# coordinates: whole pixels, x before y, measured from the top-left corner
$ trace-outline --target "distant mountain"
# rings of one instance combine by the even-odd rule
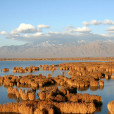
[[[39,58],[56,57],[114,57],[114,42],[102,42],[98,41],[96,42],[92,42],[84,43],[83,41],[76,43],[62,44],[56,44],[52,43],[45,41],[47,42],[43,42],[40,44],[28,44],[17,46],[8,46],[0,47],[0,58]]]

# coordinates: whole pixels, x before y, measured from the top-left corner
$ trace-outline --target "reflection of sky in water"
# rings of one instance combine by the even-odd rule
[[[18,76],[21,75],[25,75],[30,74],[28,72],[26,73],[20,74],[22,73],[16,73],[14,74],[12,70],[13,70],[13,67],[24,67],[22,68],[28,67],[33,65],[37,67],[37,66],[45,64],[49,65],[54,64],[58,64],[68,62],[98,62],[96,60],[88,61],[90,60],[84,61],[80,61],[82,60],[76,61],[72,60],[74,61],[71,60],[67,61],[63,60],[63,61],[58,60],[56,61],[0,61],[0,69],[7,68],[9,68],[9,72],[3,73],[5,72],[0,72],[0,76],[9,75],[14,75]],[[48,73],[50,73],[50,71],[46,71],[48,72],[43,72],[43,76],[44,75]],[[39,72],[30,73],[33,74],[38,74],[42,72],[37,71]],[[102,62],[104,62],[103,60]]]
[[[96,112],[95,114],[105,114],[109,111],[107,109],[107,105],[110,101],[114,100],[114,80],[105,80],[104,78],[104,88],[102,90],[98,88],[96,91],[94,91],[89,88],[87,90],[81,91],[78,90],[77,92],[80,93],[87,93],[91,94],[98,95],[102,96],[103,104],[100,112]],[[66,62],[75,62],[73,61],[0,61],[0,69],[5,68],[9,68],[10,71],[7,73],[0,72],[0,76],[12,74],[13,75],[19,76],[22,75],[26,75],[30,73],[23,73],[25,74],[17,73],[13,74],[12,69],[16,66],[21,67],[21,65],[24,69],[24,67],[28,67],[33,65],[38,66],[43,64],[47,64],[49,65],[54,64],[58,64]],[[16,102],[16,99],[9,99],[7,95],[8,95],[7,90],[8,89],[3,86],[0,86],[0,104],[3,104],[9,102]],[[40,74],[40,73],[46,76],[49,74],[52,74],[53,77],[57,77],[56,76],[61,74],[61,71],[59,70],[53,72],[49,71],[43,71],[41,68],[40,70],[33,73],[31,74]],[[65,76],[66,76],[70,77],[68,75],[68,71],[63,71],[65,72]],[[36,90],[36,99],[38,99],[37,93],[41,90]],[[31,89],[29,88],[21,88],[27,90],[27,89]],[[74,61],[77,62],[81,62],[79,61]]]
[[[98,95],[102,96],[103,103],[102,107],[102,111],[101,112],[97,112],[94,114],[107,114],[108,110],[107,108],[107,104],[111,101],[114,100],[114,80],[105,80],[104,78],[104,86],[103,90],[98,89],[95,91],[91,91],[90,88],[88,90],[84,91],[76,91],[79,93],[88,93],[92,95],[93,94],[94,95]]]
[[[25,68],[26,67],[33,66],[31,65],[37,66],[45,64],[51,65],[52,64],[58,64],[68,62],[74,62],[74,61],[0,61],[0,69],[7,68],[9,68],[9,72],[3,73],[5,72],[0,72],[0,76],[9,75],[21,76],[21,75],[23,76],[29,74],[28,72],[26,73],[13,73],[12,69],[16,66]],[[0,104],[3,104],[9,102],[16,102],[16,99],[9,99],[7,95],[8,95],[7,90],[8,89],[3,87],[5,86],[0,86]],[[43,71],[42,68],[38,71],[36,71],[30,74],[38,74],[42,73],[40,74],[47,76],[48,74],[52,74],[53,77],[57,77],[56,76],[61,74],[61,71],[59,70],[53,71],[55,72],[47,71]],[[39,90],[36,90],[36,99],[38,99],[37,92],[38,94]],[[68,76],[68,71],[63,71],[65,72],[65,76]],[[23,88],[20,87],[21,89],[25,89],[26,90],[31,88]],[[76,62],[78,61],[75,61],[75,63]]]
[[[49,65],[54,64],[58,64],[68,62],[81,62],[79,61],[0,61],[0,69],[7,68],[9,68],[9,72],[3,73],[5,72],[0,72],[0,76],[9,75],[13,75],[17,76],[22,75],[26,75],[30,73],[26,72],[28,73],[13,73],[12,69],[13,71],[13,67],[23,67],[23,68],[27,67],[32,66],[32,65],[37,66],[45,64]],[[37,71],[30,74],[38,74],[43,73],[41,74],[46,75],[50,73],[52,74],[52,72],[50,71],[45,71],[39,70],[41,71]],[[55,70],[56,75],[58,72],[60,75],[60,72],[56,71]]]
[[[5,88],[2,86],[0,86],[0,104],[3,104],[9,102],[15,102],[15,100],[13,99],[9,99],[7,95],[8,93],[7,92],[7,88]]]

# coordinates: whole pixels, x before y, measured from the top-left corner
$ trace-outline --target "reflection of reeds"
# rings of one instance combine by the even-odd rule
[[[101,112],[102,110],[102,104],[100,104],[98,105],[97,103],[96,108],[96,112]]]
[[[81,87],[83,88],[78,88],[79,91],[86,91],[90,88],[88,87]]]
[[[15,94],[12,94],[8,93],[8,97],[9,99],[13,99],[17,100],[17,98]]]
[[[4,84],[3,83],[3,77],[0,77],[0,85]]]
[[[94,91],[98,90],[98,86],[94,87],[90,87],[91,92],[92,91]]]
[[[97,112],[101,111],[102,107],[102,100],[100,96],[84,94],[81,94],[77,93],[77,89],[80,91],[84,91],[88,90],[89,86],[91,91],[95,91],[99,89],[98,88],[102,90],[104,87],[104,83],[101,79],[105,77],[107,79],[111,78],[110,77],[110,72],[107,72],[108,63],[99,63],[101,62],[96,63],[92,62],[94,63],[67,63],[59,65],[61,71],[61,75],[54,77],[53,78],[51,74],[48,74],[48,77],[41,75],[43,74],[35,75],[30,75],[15,77],[17,76],[4,76],[4,79],[2,78],[3,85],[7,87],[16,85],[18,87],[26,88],[30,88],[33,90],[27,90],[27,92],[23,91],[20,90],[19,94],[12,94],[8,94],[8,98],[10,99],[14,99],[18,101],[19,99],[26,104],[26,101],[30,100],[35,102],[33,102],[32,103],[34,104],[27,103],[27,107],[26,105],[20,108],[24,108],[28,110],[31,110],[30,105],[33,109],[32,111],[38,112],[41,111],[41,112],[45,111],[49,112],[49,110],[55,110],[55,107],[57,108],[56,110],[58,110],[63,113],[67,113],[70,112],[75,113],[82,109],[83,113],[83,108],[82,108],[83,106],[86,113],[88,110],[86,106],[92,106],[93,110],[95,108]],[[39,66],[39,68],[43,68],[44,71],[48,70],[52,71],[57,70],[55,66],[49,65],[41,65],[43,66]],[[43,109],[39,109],[38,107],[33,107],[37,104],[34,103],[39,101],[38,104],[42,103],[42,99],[45,106],[41,104],[41,107],[43,107]],[[35,100],[36,98],[35,93],[37,89],[41,89],[42,90],[38,93],[39,99],[40,100]],[[65,70],[68,71],[66,70],[70,71],[67,73],[72,77],[65,77]],[[55,84],[56,84],[62,87],[59,89],[57,88]],[[33,72],[35,67],[32,68],[28,69]],[[28,71],[27,69],[29,68],[26,68],[27,72]],[[22,71],[24,70],[20,70],[20,72]],[[50,108],[48,107],[52,107],[53,108]],[[49,104],[47,103],[50,102]],[[50,105],[51,102],[51,106]]]
[[[102,90],[104,89],[104,86],[99,86],[99,89]]]
[[[106,114],[111,114],[108,110],[108,113]]]

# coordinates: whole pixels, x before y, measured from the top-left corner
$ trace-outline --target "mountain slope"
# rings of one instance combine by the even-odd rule
[[[38,58],[55,57],[113,57],[114,55],[114,43],[112,42],[89,42],[91,43],[81,44],[79,45],[75,44],[71,45],[73,44],[56,45],[46,46],[47,47],[43,46],[28,45],[14,46],[5,46],[0,48],[0,58]]]

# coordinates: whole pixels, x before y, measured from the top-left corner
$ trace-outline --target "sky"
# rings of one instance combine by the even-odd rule
[[[99,40],[114,41],[114,14],[113,16],[114,8],[114,0],[0,0],[0,47],[4,46],[15,45],[22,45],[26,43],[36,42],[38,43],[50,41],[57,42],[61,42],[68,43],[71,39],[74,43],[74,41],[94,41]],[[94,40],[89,38],[93,36]],[[85,39],[85,36],[89,36],[87,37]]]

